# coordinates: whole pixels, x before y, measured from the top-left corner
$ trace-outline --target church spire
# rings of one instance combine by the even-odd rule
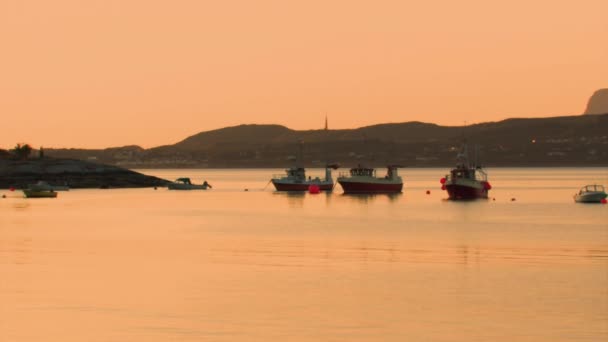
[[[326,113],[325,120],[325,126],[324,130],[327,131],[328,129],[328,120],[327,115]]]

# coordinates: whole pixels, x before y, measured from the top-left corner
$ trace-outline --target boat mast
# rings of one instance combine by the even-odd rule
[[[329,139],[329,135],[328,130],[329,132],[328,123],[328,116],[326,112],[325,117],[325,123],[324,130],[323,134],[325,139],[321,139],[321,147],[322,151],[323,159],[325,163],[325,181],[330,181],[332,180],[331,173],[330,164],[327,151],[323,146]]]
[[[303,152],[304,144],[303,140],[299,140],[298,143],[298,153],[296,157],[296,167],[304,167],[303,160]]]
[[[469,168],[470,166],[468,158],[468,148],[467,143],[465,138],[460,151],[457,155],[457,163],[459,167]]]
[[[466,133],[467,122],[465,119],[462,132],[462,141],[461,149],[457,156],[457,165],[460,167],[466,168],[470,168],[471,167],[469,159],[467,142]]]

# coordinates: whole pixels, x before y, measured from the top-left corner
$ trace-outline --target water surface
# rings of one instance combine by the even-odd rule
[[[282,170],[144,170],[149,174],[166,178],[191,177],[195,182],[210,181],[213,190],[191,192],[145,189],[78,190],[60,193],[58,199],[24,199],[17,193],[0,190],[9,197],[0,200],[0,341],[267,341],[271,339],[304,341],[608,341],[608,206],[575,204],[571,196],[584,184],[597,182],[608,185],[608,171],[599,168],[567,169],[489,169],[492,200],[452,203],[439,188],[445,169],[403,169],[404,193],[396,196],[346,196],[338,186],[334,193],[318,195],[275,193],[267,183],[270,176]]]

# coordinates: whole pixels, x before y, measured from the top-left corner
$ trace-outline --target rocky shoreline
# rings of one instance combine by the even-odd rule
[[[160,187],[167,186],[168,180],[146,175],[130,170],[115,166],[107,165],[72,159],[47,158],[21,160],[0,159],[0,189],[6,189],[11,188],[22,189],[41,180],[54,185],[66,185],[73,189],[84,188],[127,188]]]

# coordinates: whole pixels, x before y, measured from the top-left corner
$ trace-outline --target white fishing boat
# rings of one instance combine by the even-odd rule
[[[328,165],[325,169],[325,178],[315,177],[306,177],[305,168],[298,166],[286,169],[286,175],[275,175],[271,180],[277,191],[308,191],[311,186],[318,186],[321,191],[333,191],[334,184],[331,173],[332,168],[337,168],[337,165]]]
[[[303,165],[303,145],[300,141],[298,155],[295,157],[289,157],[294,161],[294,165],[288,169],[285,170],[285,175],[274,175],[271,181],[277,191],[308,191],[312,187],[318,187],[320,191],[333,191],[334,183],[332,176],[332,169],[336,169],[340,166],[336,164],[330,164],[326,165],[324,179],[318,176],[312,177],[306,175],[306,171]]]

